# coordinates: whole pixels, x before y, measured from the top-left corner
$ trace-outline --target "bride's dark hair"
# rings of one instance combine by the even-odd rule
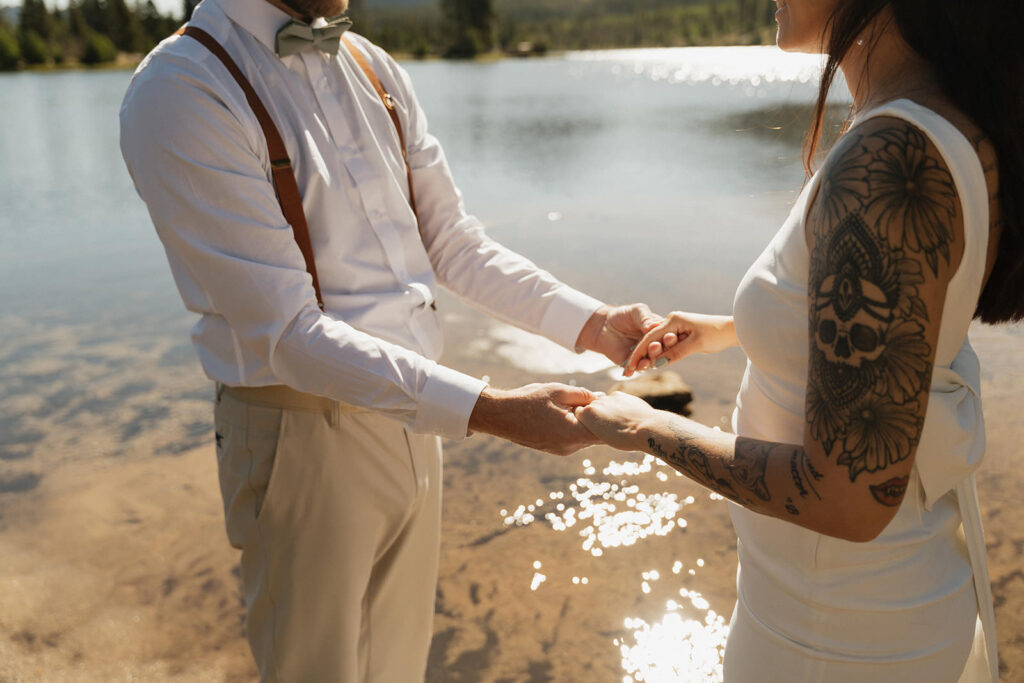
[[[1024,129],[1024,49],[1019,33],[1024,23],[1024,3],[1020,0],[841,0],[829,20],[825,52],[828,56],[820,84],[818,99],[805,146],[804,164],[810,172],[822,132],[827,96],[843,57],[887,6],[903,39],[933,68],[944,95],[973,121],[990,140],[998,157],[999,197],[1002,221],[1000,241],[993,271],[979,299],[975,316],[988,323],[1024,320]]]

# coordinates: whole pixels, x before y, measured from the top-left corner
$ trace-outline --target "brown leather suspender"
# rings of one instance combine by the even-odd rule
[[[267,142],[272,174],[272,180],[283,215],[292,228],[295,240],[304,258],[307,270],[311,277],[320,311],[325,309],[316,268],[312,245],[300,193],[290,159],[278,129],[251,84],[224,48],[208,33],[194,26],[183,26],[176,34],[189,36],[202,44],[221,61],[241,88],[261,127]],[[378,94],[396,129],[408,180],[410,204],[419,225],[419,219],[417,214],[411,169],[408,163],[403,131],[394,100],[384,87],[363,54],[350,42],[343,37],[342,41]]]
[[[370,81],[386,109],[392,121],[397,132],[403,160],[406,169],[409,191],[409,199],[411,207],[419,223],[411,170],[408,162],[406,146],[403,131],[394,100],[386,90],[361,51],[342,35],[342,42]]]

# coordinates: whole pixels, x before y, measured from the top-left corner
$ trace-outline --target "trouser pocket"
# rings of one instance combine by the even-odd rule
[[[282,410],[248,405],[226,395],[219,397],[215,411],[215,428],[217,436],[218,473],[224,506],[227,534],[232,547],[242,548],[248,535],[253,532],[256,521],[265,507],[271,502],[278,465],[278,445],[281,439]]]

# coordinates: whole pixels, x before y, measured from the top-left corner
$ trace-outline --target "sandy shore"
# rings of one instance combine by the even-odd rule
[[[448,447],[443,551],[434,639],[428,673],[429,681],[621,681],[626,673],[642,673],[654,681],[671,664],[694,671],[690,680],[713,680],[719,647],[734,599],[735,541],[724,504],[670,471],[635,455],[594,448],[572,458],[556,459],[480,436]],[[49,432],[32,443],[75,443],[94,457],[55,457],[41,470],[14,445],[6,444],[0,477],[0,681],[253,680],[254,673],[243,637],[236,554],[225,541],[209,430],[201,427],[203,402],[194,372],[127,391],[129,410],[119,428],[120,455],[110,457],[101,416],[87,411],[22,421],[17,433]],[[1024,393],[1020,333],[979,329],[973,339],[982,357],[990,449],[980,479],[1000,637],[1002,675],[1004,681],[1024,681],[1024,542],[1019,491],[1024,481],[1016,455],[1024,437],[1020,408]],[[742,357],[734,355],[711,361],[684,363],[679,369],[696,391],[696,418],[719,425],[730,411],[728,399],[742,370]],[[601,507],[603,491],[649,508],[648,521],[638,523]],[[145,422],[147,402],[163,392],[170,396],[165,416]],[[180,348],[155,346],[140,354],[143,372],[156,373],[144,360],[182,353]],[[603,389],[612,382],[602,374],[563,377]],[[501,385],[522,380],[525,371],[504,368],[492,378]],[[567,508],[575,509],[576,525],[563,529],[543,518],[548,512],[565,521]],[[124,426],[137,417],[143,424],[137,431]],[[93,399],[118,392],[114,385]],[[102,343],[90,352],[104,355]]]

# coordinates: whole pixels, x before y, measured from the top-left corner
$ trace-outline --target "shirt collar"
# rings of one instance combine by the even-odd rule
[[[222,10],[230,20],[251,34],[272,52],[276,50],[276,34],[292,17],[285,12],[265,0],[216,0]],[[315,27],[324,24],[322,17],[313,21],[311,25]]]

